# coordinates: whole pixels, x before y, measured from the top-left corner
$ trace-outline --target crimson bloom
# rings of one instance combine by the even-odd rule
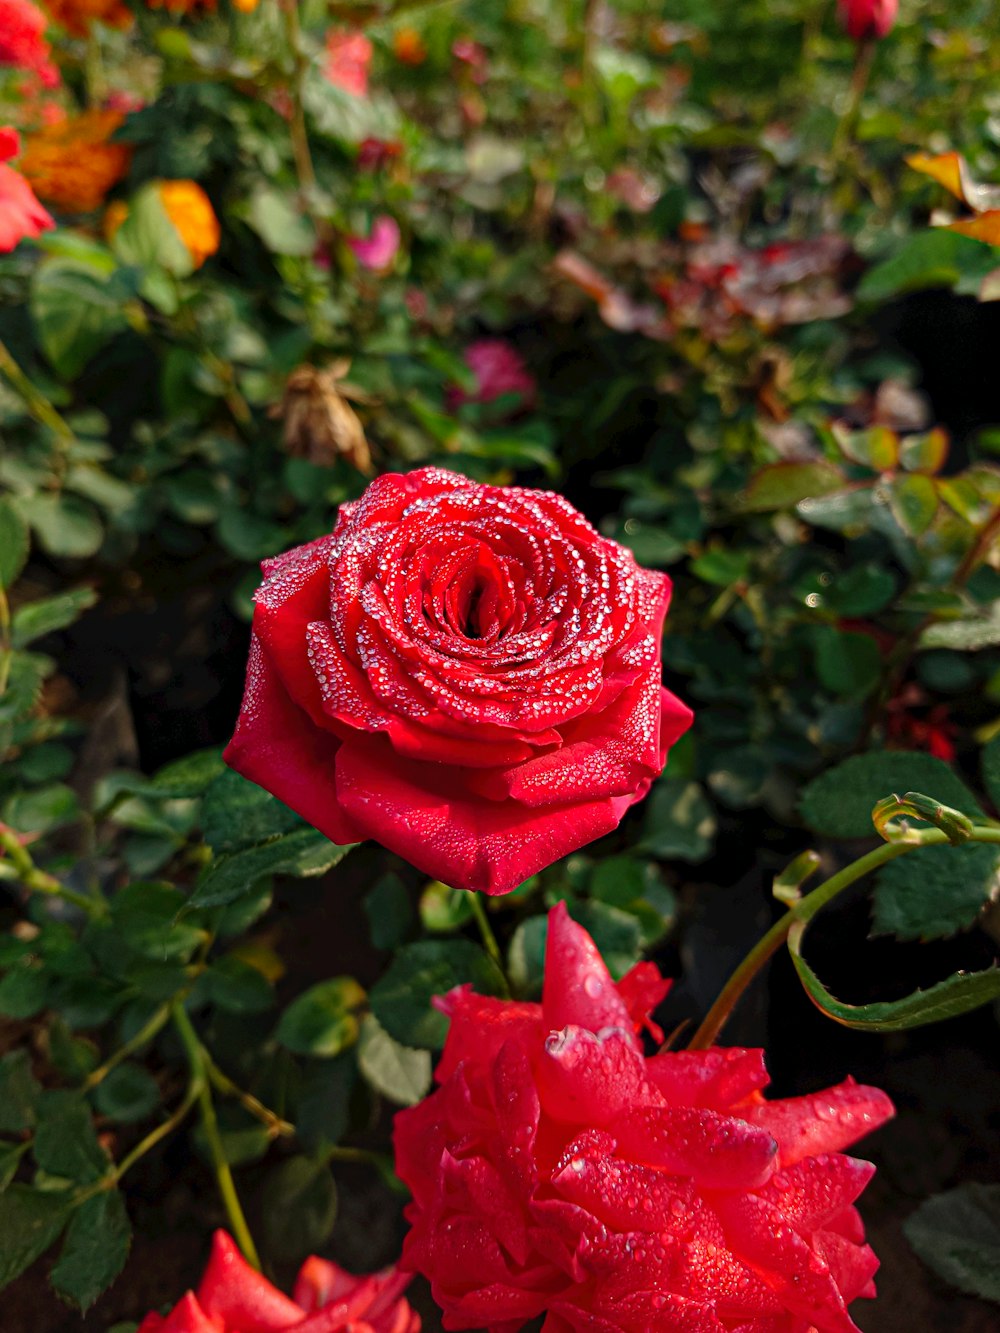
[[[372,42],[361,33],[345,30],[332,29],[327,33],[325,71],[326,77],[331,84],[355,96],[362,97],[367,95],[369,68],[373,54]]]
[[[0,253],[9,253],[22,239],[37,237],[43,231],[55,226],[53,219],[37,199],[30,185],[16,170],[5,164],[20,153],[20,141],[17,132],[9,127],[0,127]]]
[[[644,1059],[637,1031],[667,989],[653,964],[640,964],[615,985],[590,938],[559,903],[550,913],[542,1004],[482,997],[461,986],[438,1002],[452,1023],[436,1076],[440,1088],[395,1119],[396,1169],[413,1194],[401,1264],[428,1277],[448,1329],[488,1328],[493,1333],[512,1333],[544,1313],[543,1333],[858,1333],[846,1307],[857,1296],[872,1295],[876,1262],[853,1204],[875,1168],[839,1152],[893,1114],[885,1094],[850,1081],[811,1096],[768,1101],[761,1094],[768,1080],[761,1051],[736,1048],[667,1052]]]
[[[42,11],[29,0],[0,0],[0,66],[7,65],[36,74],[44,86],[50,88],[57,86],[60,81],[59,72],[51,60],[51,50],[44,37],[48,21]]]
[[[380,215],[374,219],[368,237],[349,237],[348,244],[363,267],[378,272],[384,272],[390,268],[399,248],[400,240],[400,229],[396,220],[387,215]]]
[[[282,800],[338,844],[373,838],[451,886],[503,894],[562,856],[615,828],[628,808],[645,795],[693,715],[661,685],[660,636],[672,586],[665,575],[640,568],[629,551],[600,536],[563,498],[548,492],[481,485],[437,468],[379,476],[359,501],[341,507],[334,533],[267,562],[256,602],[246,693],[226,762]]]
[[[894,26],[898,13],[898,0],[838,0],[838,15],[841,23],[848,34],[857,42],[884,38]]]
[[[246,1263],[229,1235],[219,1230],[214,1237],[211,1257],[197,1292],[188,1292],[167,1316],[151,1313],[142,1322],[137,1333],[282,1333],[286,1330],[311,1333],[419,1333],[422,1321],[401,1296],[410,1279],[392,1268],[371,1275],[355,1277],[331,1262],[313,1256],[303,1264],[290,1299]]]
[[[534,401],[536,393],[536,381],[528,370],[522,357],[510,343],[500,338],[483,338],[473,342],[466,348],[463,359],[475,377],[475,390],[468,393],[456,387],[449,394],[449,407],[453,410],[464,402],[488,404],[502,397],[514,400],[519,408],[529,407]]]

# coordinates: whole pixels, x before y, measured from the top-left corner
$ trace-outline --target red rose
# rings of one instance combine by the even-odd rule
[[[0,254],[9,253],[22,239],[37,237],[43,231],[55,226],[53,219],[37,199],[30,185],[18,172],[5,164],[20,153],[20,136],[10,127],[0,127]]]
[[[10,66],[35,73],[45,88],[54,88],[61,82],[58,70],[51,61],[51,50],[43,35],[49,23],[42,11],[29,0],[0,0],[0,66]]]
[[[856,41],[884,38],[894,26],[898,12],[898,0],[838,0],[838,12],[841,24],[849,35]]]
[[[291,1300],[245,1262],[231,1238],[221,1230],[215,1234],[211,1258],[196,1294],[190,1291],[166,1317],[151,1312],[141,1324],[137,1333],[280,1333],[286,1329],[301,1333],[414,1333],[419,1333],[422,1321],[401,1296],[410,1279],[393,1269],[357,1278],[331,1262],[314,1257],[305,1262],[296,1281]]]
[[[227,763],[280,798],[338,844],[373,838],[451,886],[502,894],[560,857],[615,828],[628,808],[646,794],[672,745],[691,723],[691,711],[661,686],[658,647],[671,587],[668,577],[639,568],[628,551],[599,535],[567,501],[549,492],[479,485],[439,469],[422,469],[406,475],[386,474],[372,483],[361,500],[341,507],[334,533],[263,564],[265,579],[258,592],[246,693]]]
[[[672,1051],[644,1059],[635,1028],[665,989],[650,974],[614,985],[591,939],[560,904],[550,912],[542,1005],[485,998],[458,987],[441,1004],[452,1024],[436,1076],[441,1086],[419,1105],[396,1114],[396,1169],[413,1194],[401,1264],[428,1277],[448,1329],[481,1328],[511,1333],[545,1313],[544,1333],[858,1333],[846,1307],[857,1296],[872,1294],[876,1262],[853,1204],[874,1168],[839,1152],[892,1115],[886,1095],[851,1082],[805,1097],[766,1102],[760,1091],[768,1081],[761,1050]]]

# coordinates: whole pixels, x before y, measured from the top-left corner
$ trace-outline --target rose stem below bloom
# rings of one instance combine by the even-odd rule
[[[478,925],[485,949],[497,966],[505,981],[506,977],[500,949],[484,908],[480,895],[473,891],[470,895],[471,908]]]
[[[260,1271],[261,1263],[241,1206],[219,1132],[206,1063],[206,1054],[181,1003],[175,1002],[172,1008],[174,1024],[187,1054],[192,1076],[192,1087],[196,1092],[206,1139],[212,1159],[218,1186],[229,1220],[233,1235],[248,1263]]]
[[[793,925],[798,921],[807,921],[844,889],[889,861],[917,847],[947,844],[950,840],[946,832],[939,828],[910,831],[910,841],[885,843],[845,867],[795,904],[777,920],[734,971],[691,1040],[688,1049],[705,1049],[714,1044],[734,1007],[758,973],[785,941]],[[968,840],[1000,844],[1000,826],[974,825]]]

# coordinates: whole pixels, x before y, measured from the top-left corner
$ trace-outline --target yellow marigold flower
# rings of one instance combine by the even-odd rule
[[[187,248],[196,268],[201,266],[207,258],[218,250],[221,237],[220,225],[209,200],[202,187],[192,180],[163,181],[159,185],[159,192],[164,209]]]
[[[85,37],[92,23],[97,22],[112,28],[125,29],[133,23],[133,15],[121,0],[44,0],[44,4],[52,21],[74,36]]]
[[[67,212],[88,212],[98,208],[109,191],[127,173],[130,157],[129,146],[109,142],[110,137],[125,119],[118,111],[92,110],[63,120],[27,137],[19,168],[40,198]]]

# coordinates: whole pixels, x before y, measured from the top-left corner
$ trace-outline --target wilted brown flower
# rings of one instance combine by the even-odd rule
[[[271,409],[271,416],[284,419],[283,446],[290,455],[304,458],[316,465],[329,465],[341,457],[360,472],[370,474],[373,470],[371,454],[362,424],[347,399],[364,400],[362,392],[342,381],[350,367],[350,362],[342,358],[322,371],[309,364],[301,365],[289,375],[281,402]]]

